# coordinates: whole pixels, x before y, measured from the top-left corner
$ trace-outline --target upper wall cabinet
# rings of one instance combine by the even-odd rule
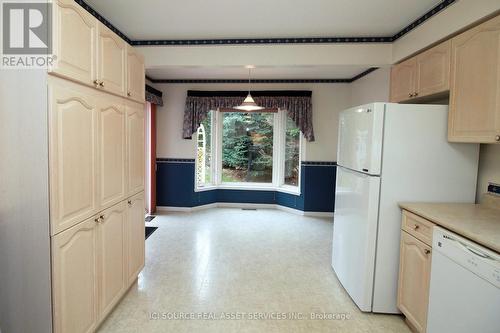
[[[53,9],[54,26],[53,31],[53,48],[56,59],[56,65],[48,71],[91,85],[97,78],[97,66],[96,62],[97,46],[96,40],[98,21],[91,15],[76,3],[72,0],[59,0],[54,2]]]
[[[53,45],[56,58],[54,65],[49,68],[50,73],[102,90],[140,102],[145,102],[145,83],[144,58],[122,39],[110,29],[101,23],[73,0],[55,0],[53,8],[54,25],[53,30]]]
[[[450,55],[451,41],[446,41],[418,55],[392,67],[391,74],[391,102],[396,102],[407,101],[419,97],[423,97],[437,94],[449,90],[450,64]]]
[[[412,98],[415,91],[416,71],[416,61],[414,57],[410,59],[405,61],[392,67],[391,72],[391,102],[397,102],[405,100]]]
[[[100,23],[98,29],[98,83],[99,87],[107,91],[121,95],[125,95],[126,89],[126,71],[127,45],[123,40],[108,28]]]
[[[457,36],[452,39],[452,51],[450,97],[449,128],[448,135],[450,141],[459,142],[494,143],[500,142],[500,15],[486,22]]]
[[[131,47],[127,45],[127,96],[137,101],[144,102],[145,98],[145,76],[144,61],[144,57],[138,53]]]
[[[416,64],[417,82],[416,86],[415,97],[431,95],[449,90],[450,70],[450,59],[451,43],[449,40],[422,53],[416,57]]]

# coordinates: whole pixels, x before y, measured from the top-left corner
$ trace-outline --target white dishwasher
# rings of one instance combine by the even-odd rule
[[[442,333],[446,332],[461,333],[500,333],[500,255],[448,231],[438,227],[434,227],[433,238],[433,247],[427,328],[427,333]]]

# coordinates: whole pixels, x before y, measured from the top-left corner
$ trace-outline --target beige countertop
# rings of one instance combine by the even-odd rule
[[[424,218],[434,223],[486,247],[500,253],[500,209],[490,204],[439,203],[399,203],[400,207]]]

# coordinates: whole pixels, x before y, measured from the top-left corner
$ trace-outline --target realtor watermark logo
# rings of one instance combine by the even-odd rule
[[[52,4],[48,1],[4,1],[2,4],[2,53],[1,68],[6,69],[46,69],[53,65],[55,58],[52,54]]]

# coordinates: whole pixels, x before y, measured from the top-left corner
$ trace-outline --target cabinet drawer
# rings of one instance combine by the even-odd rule
[[[403,211],[402,229],[423,242],[430,246],[432,243],[432,234],[434,224],[408,211],[404,210]]]

